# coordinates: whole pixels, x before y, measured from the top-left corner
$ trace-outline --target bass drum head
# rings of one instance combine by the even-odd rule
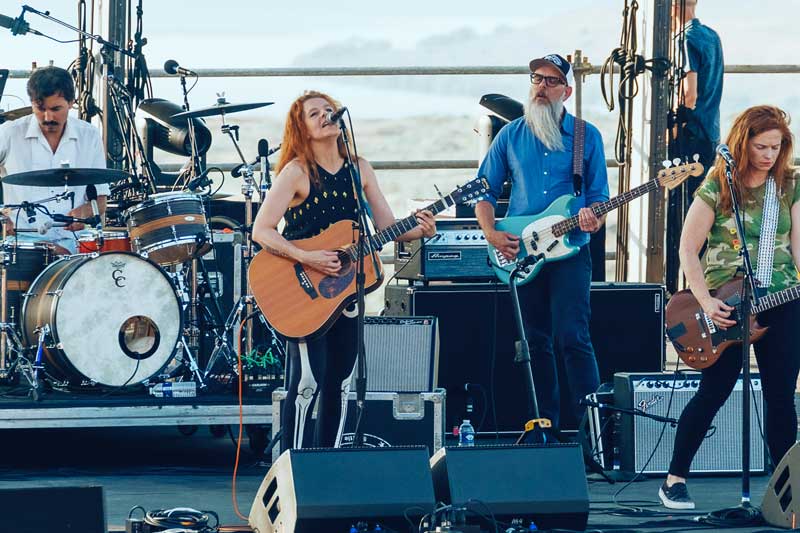
[[[57,282],[60,294],[46,309],[51,327],[53,339],[57,344],[56,356],[66,360],[80,375],[96,383],[111,386],[122,386],[143,381],[157,374],[168,364],[174,353],[183,326],[180,304],[172,283],[163,270],[153,263],[134,254],[123,252],[110,252],[94,257],[86,257]],[[41,291],[46,283],[41,284],[38,278],[33,292]],[[31,308],[26,301],[26,312],[37,312],[35,303]],[[48,278],[46,269],[39,278]],[[60,269],[54,268],[54,278]]]

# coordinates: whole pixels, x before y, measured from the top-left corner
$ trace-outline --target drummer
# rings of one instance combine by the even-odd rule
[[[4,166],[7,175],[30,171],[57,168],[68,166],[72,168],[106,168],[106,160],[100,131],[90,124],[68,115],[75,101],[75,91],[72,78],[66,70],[53,66],[36,69],[27,82],[27,90],[34,114],[0,125],[0,167]],[[21,210],[12,209],[8,214],[7,228],[12,235],[18,228],[17,239],[29,241],[48,241],[64,248],[71,253],[76,253],[76,237],[74,232],[85,228],[83,223],[73,223],[65,227],[53,223],[50,217],[36,210],[33,218]],[[3,203],[8,205],[39,201],[66,192],[63,186],[43,187],[2,183]],[[66,189],[75,193],[73,198],[44,204],[51,213],[65,214],[79,218],[87,218],[93,215],[91,205],[86,196],[86,186],[71,186]],[[97,202],[100,213],[104,215],[109,188],[107,184],[99,184]]]

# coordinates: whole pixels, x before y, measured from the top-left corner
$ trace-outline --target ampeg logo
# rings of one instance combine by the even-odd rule
[[[461,260],[462,256],[460,251],[442,252],[429,252],[427,256],[428,260],[435,261],[446,261]]]

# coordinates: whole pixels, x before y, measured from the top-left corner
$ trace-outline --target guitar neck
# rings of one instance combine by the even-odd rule
[[[648,182],[615,197],[607,201],[590,207],[597,217],[601,216],[643,195],[654,191],[658,189],[660,185],[658,179],[653,179]],[[554,236],[561,236],[579,227],[579,217],[575,215],[552,226]]]
[[[755,313],[759,313],[790,302],[800,298],[800,286],[795,286],[775,293],[770,293],[759,298],[759,304],[754,306],[752,310]]]
[[[378,250],[388,243],[395,240],[402,235],[418,226],[415,215],[411,215],[403,219],[399,220],[390,226],[373,235],[370,241],[370,248],[373,250]],[[435,215],[455,204],[452,195],[448,195],[424,208]]]

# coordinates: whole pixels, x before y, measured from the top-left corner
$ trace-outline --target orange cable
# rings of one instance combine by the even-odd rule
[[[239,432],[237,440],[236,456],[232,480],[232,499],[234,512],[239,518],[247,522],[248,518],[241,513],[238,504],[236,493],[236,484],[240,455],[243,430],[243,399],[242,392],[243,382],[242,359],[242,331],[247,320],[243,320],[239,327],[237,339],[237,357],[238,379],[239,425]]]

